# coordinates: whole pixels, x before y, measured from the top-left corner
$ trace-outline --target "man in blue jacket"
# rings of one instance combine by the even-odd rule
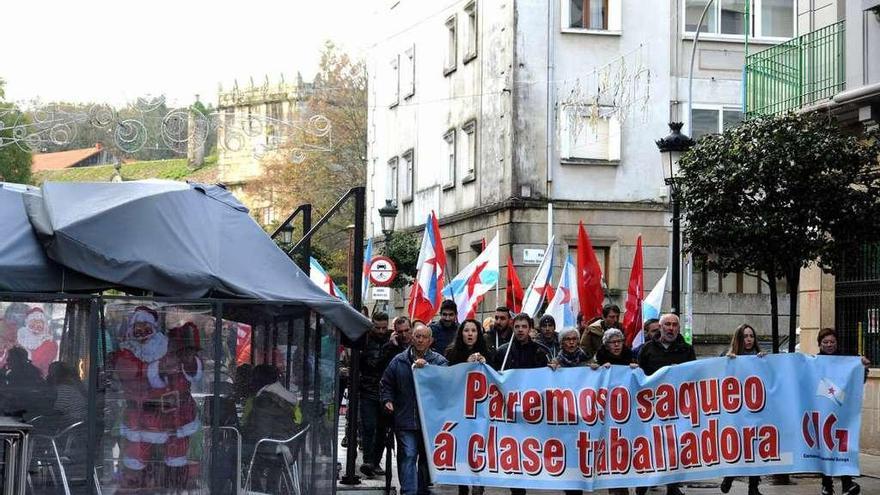
[[[426,450],[420,430],[419,415],[412,368],[421,368],[427,365],[447,366],[447,361],[442,355],[430,349],[433,341],[430,328],[420,322],[413,327],[411,346],[393,358],[382,376],[380,387],[380,398],[386,411],[394,416],[394,429],[397,442],[398,476],[402,495],[429,495],[429,477]]]

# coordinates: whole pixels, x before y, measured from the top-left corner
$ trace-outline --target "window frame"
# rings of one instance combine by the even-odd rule
[[[453,126],[443,134],[442,139],[444,144],[443,161],[441,172],[445,169],[447,177],[441,177],[441,187],[444,192],[455,187],[456,181],[458,162],[457,141],[456,130]],[[449,152],[451,149],[451,154],[452,164],[449,163]]]
[[[788,41],[797,35],[797,24],[798,20],[797,5],[797,0],[792,0],[792,36],[772,36],[764,35],[762,27],[763,19],[762,9],[764,0],[745,0],[752,3],[750,7],[750,21],[747,26],[750,41],[776,43]],[[719,23],[717,32],[707,31],[700,31],[700,40],[728,41],[741,43],[746,33],[735,34],[721,33]],[[687,10],[688,0],[683,0],[681,10],[681,30],[684,39],[694,39],[696,31],[687,31]],[[716,22],[720,23],[720,14],[721,4],[720,0],[716,0],[713,6]]]
[[[394,55],[389,63],[393,79],[393,83],[391,86],[393,91],[391,100],[389,104],[389,108],[394,108],[398,106],[400,102],[400,55]]]
[[[403,197],[401,201],[404,205],[413,201],[415,189],[415,177],[416,173],[415,168],[415,158],[414,149],[410,148],[401,154],[400,157],[404,163],[404,184],[405,188]]]
[[[478,54],[478,40],[479,26],[478,7],[477,0],[473,0],[464,6],[463,10],[466,16],[466,27],[467,27],[465,51],[462,62],[465,66],[471,61],[477,58]],[[471,41],[473,45],[471,48]]]
[[[445,20],[445,24],[447,38],[446,55],[446,59],[444,63],[443,73],[444,77],[448,76],[456,71],[458,59],[457,55],[458,49],[458,43],[457,14],[454,14]]]
[[[414,96],[416,89],[415,46],[414,44],[404,52],[403,56],[409,59],[409,65],[407,68],[412,70],[409,74],[409,83],[408,87],[404,88],[403,99],[406,100]],[[404,74],[399,66],[398,70],[400,75]]]
[[[477,172],[477,168],[478,152],[479,148],[476,140],[478,139],[477,128],[477,121],[475,117],[467,121],[461,126],[461,130],[467,137],[467,148],[462,155],[465,159],[466,163],[469,167],[464,170],[464,174],[461,181],[463,185],[476,180]],[[471,158],[471,150],[473,150],[473,155]]]
[[[606,148],[607,154],[606,158],[565,156],[564,147],[571,149],[573,144],[571,140],[571,130],[568,126],[568,117],[565,113],[569,107],[580,111],[592,111],[591,105],[563,105],[559,107],[560,117],[559,127],[560,131],[557,149],[560,163],[564,165],[585,165],[618,166],[621,161],[623,142],[622,137],[623,127],[619,117],[597,117],[608,122],[608,144]],[[615,122],[617,138],[616,143],[616,148],[612,150],[611,141],[612,129],[610,125],[612,118]],[[621,110],[617,107],[606,105],[600,105],[600,107],[614,116]],[[582,132],[590,132],[588,129]]]
[[[388,181],[385,190],[385,199],[394,201],[396,203],[399,197],[399,158],[396,155],[387,161],[388,173],[387,177]],[[393,196],[388,193],[393,191]]]
[[[716,129],[712,134],[719,134],[724,132],[724,112],[731,111],[739,112],[742,117],[742,108],[738,106],[727,104],[694,104],[691,110],[710,110],[716,112],[716,120],[717,124]],[[688,134],[693,135],[693,122],[688,122]],[[698,137],[694,137],[694,139],[699,139]]]
[[[570,4],[571,0],[561,0],[560,18],[561,32],[565,33],[620,36],[622,33],[622,0],[603,0],[605,8],[604,25],[604,29],[598,29],[586,27],[571,27],[570,22],[571,6]],[[589,9],[584,10],[582,23],[589,18]],[[592,0],[581,0],[582,4],[587,3]]]

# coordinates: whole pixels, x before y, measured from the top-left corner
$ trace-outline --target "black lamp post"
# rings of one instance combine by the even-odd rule
[[[687,151],[695,144],[694,140],[680,131],[683,125],[680,121],[668,124],[671,131],[669,135],[655,142],[662,155],[661,165],[663,172],[665,184],[670,187],[670,195],[672,210],[672,272],[671,313],[680,314],[681,304],[680,286],[681,268],[680,212],[679,187],[676,181],[677,164],[682,153]]]
[[[385,206],[378,209],[379,214],[381,219],[382,231],[386,238],[387,243],[395,229],[396,217],[399,211],[394,200],[386,199]]]

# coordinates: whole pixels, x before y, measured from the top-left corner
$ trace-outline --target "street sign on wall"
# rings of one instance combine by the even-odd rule
[[[376,256],[371,261],[369,266],[370,274],[370,280],[375,286],[382,287],[386,287],[393,282],[397,275],[397,269],[395,264],[390,258],[383,256]]]

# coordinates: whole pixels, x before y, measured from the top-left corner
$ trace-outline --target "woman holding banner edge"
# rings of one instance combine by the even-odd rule
[[[445,353],[449,366],[469,362],[485,363],[490,354],[485,341],[485,332],[482,325],[474,319],[466,319],[459,326],[452,343],[446,348]],[[458,495],[467,495],[471,493],[475,495],[483,495],[484,487],[480,486],[458,485]]]
[[[729,358],[735,358],[738,356],[755,356],[762,357],[766,355],[760,348],[754,328],[747,324],[742,324],[737,327],[731,340],[730,347],[724,355]],[[748,476],[748,495],[761,495],[758,486],[760,482],[760,476]],[[720,487],[721,492],[725,494],[729,492],[735,477],[728,476],[723,478]]]

